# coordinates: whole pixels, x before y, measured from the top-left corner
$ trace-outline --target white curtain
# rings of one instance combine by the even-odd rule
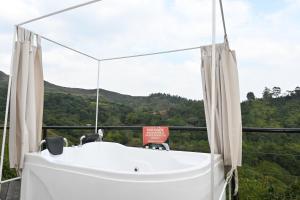
[[[215,98],[216,105],[215,124],[215,141],[209,141],[210,143],[214,142],[215,146],[215,153],[222,154],[225,166],[231,166],[234,170],[237,166],[241,166],[242,154],[242,125],[241,118],[240,99],[238,73],[235,52],[230,50],[227,44],[216,44],[216,85],[215,89],[216,93]],[[202,64],[201,68],[202,78],[203,95],[205,110],[207,129],[208,127],[208,137],[210,140],[211,128],[211,123],[212,85],[211,79],[212,75],[211,67],[212,61],[212,46],[206,46],[201,49]]]
[[[9,154],[10,166],[11,168],[22,169],[25,153],[38,151],[40,141],[41,141],[44,94],[43,68],[42,67],[42,53],[40,43],[40,37],[35,35],[31,32],[22,28],[17,28],[17,40],[14,45],[14,49],[11,73],[12,77],[11,87],[10,108],[10,121],[9,144]]]

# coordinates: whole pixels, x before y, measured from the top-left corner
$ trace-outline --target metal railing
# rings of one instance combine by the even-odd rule
[[[267,128],[247,127],[243,127],[242,131],[245,133],[248,132],[248,133],[252,132],[261,133],[300,133],[300,128]],[[44,139],[47,135],[48,130],[94,130],[96,126],[44,126],[42,127],[43,133],[43,137]],[[184,126],[183,126],[169,126],[169,130],[172,131],[207,131],[207,128],[205,127]],[[108,130],[142,130],[143,126],[98,126],[99,129]],[[2,126],[0,126],[0,130],[1,129],[5,128]]]
[[[244,127],[243,130],[244,134],[246,132],[251,132],[270,133],[300,133],[300,128],[264,128],[248,127]],[[47,131],[50,130],[94,130],[96,126],[43,126],[43,138],[47,137]],[[172,131],[203,131],[207,131],[207,128],[205,127],[182,126],[169,126],[169,130]],[[140,132],[143,128],[143,126],[98,126],[99,129],[108,130],[140,130]]]

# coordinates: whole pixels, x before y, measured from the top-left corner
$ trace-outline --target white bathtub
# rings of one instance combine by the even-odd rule
[[[50,155],[46,149],[40,153],[33,153],[25,155],[25,163],[22,175],[21,200],[132,200],[205,200],[209,199],[210,189],[210,154],[174,151],[163,151],[129,147],[124,146],[116,143],[102,142],[94,142],[78,147],[70,147],[64,148],[63,154],[58,156]],[[220,156],[216,156],[215,169],[215,195],[217,200],[224,183],[224,172],[222,160]]]

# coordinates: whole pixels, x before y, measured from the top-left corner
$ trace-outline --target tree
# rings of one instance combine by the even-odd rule
[[[248,92],[247,95],[247,99],[248,101],[252,101],[255,100],[255,96],[253,92]]]
[[[295,92],[296,96],[300,96],[300,87],[298,85],[295,89]]]
[[[293,96],[294,95],[294,91],[288,90],[287,91],[286,90],[287,96]]]
[[[267,87],[266,86],[263,92],[263,99],[272,99],[272,94],[271,90]]]
[[[281,88],[279,87],[275,87],[277,86],[273,87],[272,92],[272,96],[276,98],[280,96],[281,92]]]

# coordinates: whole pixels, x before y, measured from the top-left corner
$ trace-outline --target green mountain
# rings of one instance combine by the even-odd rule
[[[186,125],[187,121],[189,125],[197,125],[205,126],[205,121],[202,102],[194,101],[179,97],[159,93],[143,97],[125,95],[101,89],[100,90],[99,121],[100,124],[109,125],[135,125],[140,124],[157,125],[161,124],[172,125]],[[70,88],[58,86],[48,82],[45,82],[45,110],[44,121],[45,125],[79,125],[94,124],[95,114],[96,90],[91,90],[76,88]],[[0,113],[4,109],[8,78],[5,74],[1,72],[0,75],[1,108]],[[0,115],[0,123],[3,119],[3,115]],[[180,119],[184,116],[185,120]]]
[[[243,133],[243,166],[240,170],[240,189],[241,199],[300,199],[300,186],[299,182],[300,172],[300,134],[270,133]],[[139,97],[121,94],[101,89],[100,93],[99,116],[99,124],[104,125],[152,125],[205,126],[205,119],[203,102],[191,100],[177,96],[159,93]],[[247,96],[248,100],[241,103],[242,110],[243,126],[254,127],[300,127],[300,91],[298,87],[287,95],[279,95],[277,86],[273,90],[266,88],[263,92],[263,98],[256,98],[250,91]],[[96,90],[89,90],[77,88],[68,88],[55,85],[45,81],[45,94],[44,125],[80,125],[95,124]],[[172,149],[180,150],[209,152],[206,133],[179,132],[171,132],[170,145]],[[137,131],[107,131],[105,135],[105,141],[113,141],[132,146],[141,146],[141,133]],[[0,124],[3,124],[8,76],[0,71]],[[89,131],[64,131],[50,130],[49,135],[62,135],[68,138],[72,144],[77,144],[80,136]],[[10,177],[14,174],[9,171],[6,159],[4,177]]]

